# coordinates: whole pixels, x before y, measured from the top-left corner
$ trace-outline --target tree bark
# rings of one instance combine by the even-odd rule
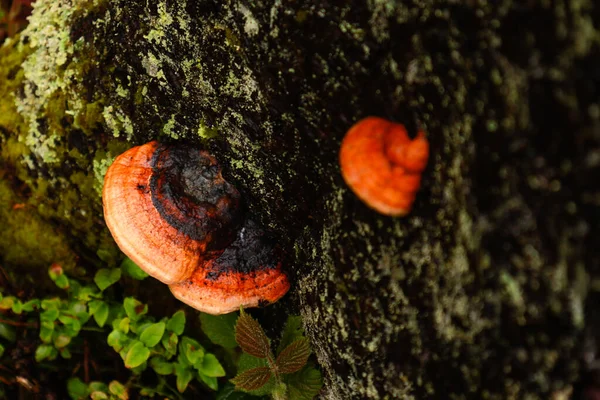
[[[600,80],[599,9],[592,1],[518,2],[432,1],[281,2],[38,0],[26,32],[0,50],[1,205],[0,224],[8,227],[0,251],[3,265],[44,266],[57,259],[70,268],[116,262],[120,256],[101,219],[100,189],[104,172],[114,157],[132,145],[152,140],[181,141],[212,150],[242,193],[251,216],[278,236],[294,286],[283,304],[288,313],[299,310],[325,378],[324,399],[517,398],[542,399],[580,396],[592,371],[599,339],[600,259]],[[413,134],[418,126],[426,131],[432,152],[413,211],[405,218],[384,217],[366,207],[344,184],[338,166],[339,143],[353,122],[372,114],[405,124]],[[28,248],[46,247],[45,239],[57,242],[43,257],[25,257]]]

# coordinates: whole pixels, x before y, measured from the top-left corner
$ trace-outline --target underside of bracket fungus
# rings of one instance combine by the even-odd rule
[[[420,130],[414,139],[410,138],[404,126],[378,117],[368,117],[354,124],[347,133],[342,142],[340,150],[340,163],[342,175],[345,181],[355,194],[367,205],[381,214],[392,216],[403,216],[409,213],[420,185],[421,175],[427,164],[429,153],[429,145],[424,133]]]
[[[261,306],[277,301],[289,290],[289,282],[282,270],[277,248],[257,225],[243,216],[240,193],[223,178],[217,160],[207,152],[185,146],[167,146],[154,141],[131,149],[117,157],[105,176],[103,191],[104,216],[108,227],[122,251],[151,276],[170,286],[175,297],[201,311],[216,314],[227,313],[243,307]]]

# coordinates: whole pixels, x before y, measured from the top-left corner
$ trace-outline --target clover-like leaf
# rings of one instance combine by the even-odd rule
[[[97,271],[94,278],[94,281],[98,287],[102,291],[110,286],[115,283],[118,282],[121,277],[121,269],[117,268],[111,269],[104,268]]]
[[[140,336],[140,340],[148,347],[153,347],[159,343],[164,333],[166,324],[163,322],[159,322],[151,325],[144,330]]]
[[[267,367],[259,367],[247,370],[237,375],[235,378],[231,379],[231,382],[235,384],[236,388],[241,390],[248,391],[256,390],[261,388],[268,382],[271,377],[271,370]]]
[[[277,356],[276,363],[280,372],[286,374],[290,374],[302,369],[307,362],[311,351],[309,343],[307,338],[301,338],[296,340],[288,346]]]
[[[244,352],[259,358],[267,358],[270,352],[270,347],[269,340],[259,323],[242,310],[235,327],[235,334],[236,340]]]
[[[173,314],[173,315],[169,320],[166,327],[168,331],[174,332],[178,335],[182,334],[185,328],[186,318],[184,311],[180,310]]]
[[[122,271],[126,273],[129,276],[137,280],[142,280],[149,276],[149,275],[130,259],[126,257],[120,265]]]
[[[150,351],[142,342],[136,341],[129,349],[124,359],[126,367],[131,369],[136,367],[142,364],[150,357]]]

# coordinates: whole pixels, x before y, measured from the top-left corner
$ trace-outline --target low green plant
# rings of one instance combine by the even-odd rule
[[[235,327],[235,339],[243,351],[238,363],[238,375],[231,380],[237,390],[256,395],[269,395],[276,400],[309,400],[318,394],[322,385],[321,372],[308,362],[311,351],[308,339],[304,336],[300,317],[292,316],[288,318],[275,356],[271,348],[271,342],[258,322],[242,310]]]
[[[201,330],[211,342],[186,335],[186,313],[181,310],[168,317],[157,318],[149,314],[148,305],[131,296],[116,302],[115,290],[111,289],[125,274],[139,280],[148,276],[127,258],[119,268],[106,268],[98,270],[92,282],[86,283],[67,277],[59,265],[49,267],[49,277],[67,295],[22,301],[17,297],[0,294],[0,316],[15,315],[20,321],[0,318],[0,361],[5,351],[4,344],[15,344],[18,334],[17,329],[39,330],[35,358],[36,363],[53,365],[60,361],[83,358],[87,366],[88,340],[104,342],[118,354],[128,374],[111,374],[120,379],[90,380],[88,372],[75,374],[67,381],[66,390],[71,399],[127,399],[135,393],[145,397],[184,399],[186,390],[194,382],[194,392],[213,393],[213,397],[220,400],[265,397],[294,400],[312,399],[323,385],[320,373],[309,360],[310,351],[309,342],[304,336],[300,317],[292,316],[288,318],[275,356],[272,352],[270,341],[259,324],[242,310],[239,316],[235,313],[219,316],[200,313]],[[0,370],[0,397],[4,392],[3,385],[11,382],[3,378]],[[224,377],[233,375],[237,369],[237,375],[228,383]],[[82,362],[77,361],[75,371],[79,371]]]

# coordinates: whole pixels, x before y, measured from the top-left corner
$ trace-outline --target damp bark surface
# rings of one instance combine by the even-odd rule
[[[115,265],[121,257],[102,221],[100,195],[103,176],[114,157],[130,147],[156,139],[211,150],[222,164],[226,178],[240,190],[252,219],[278,238],[293,285],[286,300],[257,314],[300,312],[325,379],[323,399],[523,398],[536,399],[579,397],[593,375],[599,337],[600,265],[600,9],[590,0],[543,2],[411,1],[281,2],[38,0],[26,31],[0,48],[0,261],[7,269],[45,273],[49,262],[60,261],[67,270],[90,274],[100,265]],[[344,184],[337,164],[340,141],[353,123],[370,114],[405,124],[411,135],[423,128],[430,143],[430,159],[412,212],[405,218],[384,217],[366,207]]]

